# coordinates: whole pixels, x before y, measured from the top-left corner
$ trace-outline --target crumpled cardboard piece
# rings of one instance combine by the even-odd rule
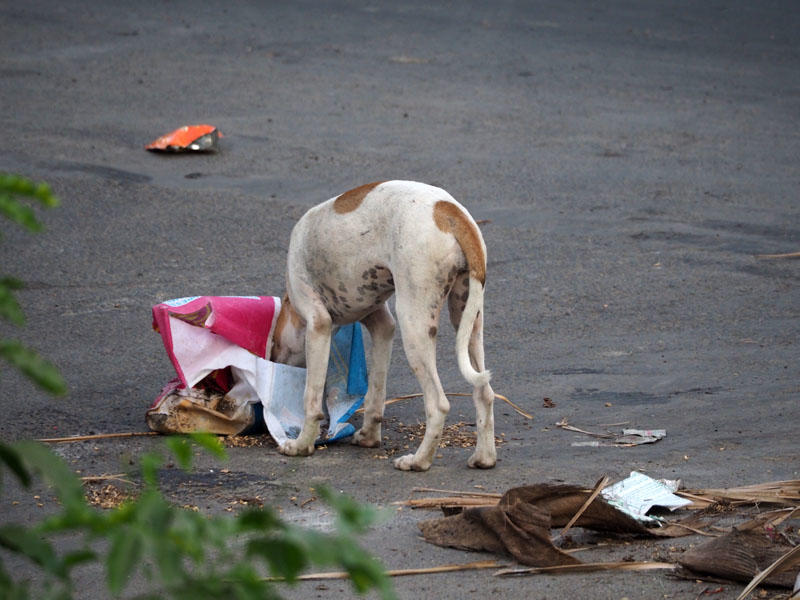
[[[550,528],[565,526],[580,509],[589,497],[590,491],[571,485],[536,484],[510,489],[504,494],[496,506],[468,508],[459,514],[420,522],[419,526],[426,541],[437,545],[509,555],[522,564],[541,567],[561,565],[580,564],[579,560],[555,547],[551,540]],[[598,496],[585,510],[573,525],[598,531],[649,536],[664,534],[647,528],[631,517],[616,509]]]
[[[166,434],[186,434],[201,431],[221,435],[233,435],[242,434],[259,425],[257,412],[252,404],[247,402],[242,403],[221,392],[214,390],[212,385],[187,388],[183,387],[179,379],[175,378],[165,386],[156,402],[145,414],[146,423],[151,430]]]

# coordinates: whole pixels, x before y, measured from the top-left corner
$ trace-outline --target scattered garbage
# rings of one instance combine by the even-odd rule
[[[145,147],[148,151],[161,152],[213,152],[217,150],[219,139],[223,137],[216,127],[205,124],[181,127],[156,139]]]
[[[539,567],[581,563],[578,559],[556,547],[551,540],[551,529],[565,526],[579,510],[584,509],[573,525],[586,529],[623,534],[635,534],[648,537],[665,535],[659,530],[649,528],[597,496],[588,506],[583,507],[592,492],[574,485],[556,484],[537,484],[509,489],[495,506],[470,507],[456,514],[421,522],[419,526],[426,541],[437,545],[509,555],[521,564]],[[687,535],[685,531],[673,535]]]
[[[414,490],[448,494],[441,497],[412,499],[395,503],[418,508],[441,508],[446,516],[419,522],[424,540],[437,545],[489,552],[514,559],[519,565],[496,570],[495,575],[523,575],[605,571],[610,570],[669,570],[684,578],[750,582],[738,599],[742,600],[761,583],[792,589],[800,578],[800,530],[796,522],[800,514],[800,480],[779,481],[735,488],[707,490],[679,490],[680,481],[656,480],[634,470],[629,477],[606,489],[607,478],[600,479],[594,490],[563,484],[538,484],[510,489],[503,494],[418,488]],[[564,538],[563,532],[571,525],[623,537],[668,538],[697,534],[712,537],[711,541],[697,546],[691,545],[678,559],[671,561],[582,562],[569,550],[558,546]],[[731,502],[760,509],[767,505],[783,507],[759,515],[743,524],[723,529],[711,525],[721,518],[732,519]],[[663,521],[657,528],[646,513],[646,505],[691,510],[689,517]],[[644,521],[615,506],[621,497],[621,505],[635,507],[634,513],[646,516]],[[563,527],[561,535],[552,536],[550,529]],[[722,513],[710,509],[715,505],[726,507]]]
[[[603,433],[589,431],[570,425],[565,417],[555,425],[562,429],[587,435],[601,439],[590,441],[580,441],[572,442],[571,446],[578,447],[582,446],[597,447],[605,446],[618,447],[630,447],[645,444],[654,443],[666,437],[666,430],[662,429],[623,429],[621,434],[617,434],[609,432]]]
[[[280,298],[265,296],[232,296],[226,297],[196,296],[167,301],[153,307],[153,327],[161,335],[167,354],[178,376],[168,382],[145,415],[149,428],[162,433],[185,433],[199,431],[228,435],[251,433],[265,427],[278,444],[298,436],[304,420],[303,397],[306,370],[268,361],[266,354],[271,345],[271,335],[280,307]],[[349,419],[362,403],[367,387],[367,371],[360,325],[352,324],[339,329],[333,337],[325,390],[325,408],[329,421],[317,443],[321,444],[338,440],[353,434],[355,430]]]

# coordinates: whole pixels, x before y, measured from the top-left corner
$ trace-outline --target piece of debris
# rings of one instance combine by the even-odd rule
[[[633,471],[628,478],[606,488],[601,492],[604,498],[613,506],[636,519],[643,522],[657,522],[661,520],[647,515],[648,511],[655,506],[663,507],[673,511],[677,509],[692,504],[691,500],[680,497],[672,493],[677,489],[679,482],[675,481],[673,490],[664,482],[658,481],[639,472]]]
[[[458,514],[420,522],[419,526],[426,541],[437,545],[509,555],[522,564],[537,567],[577,564],[581,561],[556,547],[551,540],[550,530],[573,522],[575,526],[605,532],[634,534],[651,537],[688,535],[688,531],[650,529],[597,496],[587,504],[593,491],[570,485],[537,484],[511,489],[504,494],[497,505],[467,508]],[[577,520],[572,519],[582,510]]]
[[[693,489],[676,491],[678,495],[693,501],[693,507],[704,508],[725,502],[734,506],[745,504],[774,504],[786,506],[800,506],[800,480],[784,480],[739,487],[716,489]]]
[[[398,55],[390,58],[390,62],[401,64],[426,64],[430,62],[430,59],[426,58],[410,56],[406,55]]]
[[[678,575],[689,578],[707,578],[750,582],[738,600],[743,600],[760,582],[791,588],[800,578],[796,568],[800,565],[800,530],[797,525],[797,516],[800,511],[800,480],[780,481],[720,490],[695,490],[684,499],[675,495],[681,480],[654,480],[636,471],[618,485],[627,500],[638,498],[641,502],[638,512],[647,513],[646,505],[673,507],[678,504],[693,511],[688,518],[666,521],[662,527],[649,527],[606,501],[598,492],[605,487],[606,477],[590,489],[567,485],[540,484],[510,489],[504,494],[414,487],[413,492],[431,492],[447,495],[439,498],[419,498],[393,503],[418,508],[440,508],[446,516],[418,523],[424,538],[430,543],[466,550],[486,551],[512,557],[521,565],[498,570],[494,575],[516,575],[549,574],[619,570],[676,570]],[[588,548],[571,548],[570,537],[563,534],[573,526],[614,534],[630,534],[649,537],[668,538],[697,534],[714,538],[710,543],[695,547],[692,543],[682,556],[669,557],[667,562],[659,555],[653,555],[653,561],[635,561],[632,555],[619,562],[585,563],[572,556],[573,552]],[[709,515],[730,518],[730,511],[746,505],[776,504],[789,507],[769,511],[730,531],[710,527]],[[708,506],[716,506],[721,502],[729,503],[727,512],[709,512]],[[562,528],[559,535],[551,539],[550,528]],[[678,547],[671,547],[670,552],[679,553]],[[735,506],[725,497],[735,499]],[[714,491],[718,496],[705,495]]]
[[[548,397],[544,397],[543,400],[543,408],[553,408],[557,405],[556,404],[552,399]]]
[[[439,441],[439,448],[455,447],[460,448],[471,448],[475,446],[477,441],[476,433],[474,430],[474,423],[459,422],[444,426],[441,437]],[[412,442],[423,437],[425,432],[426,425],[422,423],[411,425],[400,423],[391,427],[391,428],[402,434],[408,442]],[[495,445],[501,445],[506,441],[496,435],[495,440]]]
[[[395,577],[421,575],[437,574],[471,570],[494,569],[504,567],[505,565],[496,561],[489,560],[460,564],[451,564],[429,567],[406,569],[394,569],[388,570],[384,573],[390,577]],[[302,574],[296,577],[296,581],[307,581],[340,579],[347,579],[351,576],[348,572],[340,571],[334,572],[326,572]],[[285,579],[279,576],[274,576],[265,578],[266,581],[284,581]]]
[[[756,258],[761,259],[795,259],[800,258],[800,252],[790,252],[792,253],[772,254],[762,254],[756,255]]]
[[[258,435],[243,435],[227,436],[220,438],[220,440],[224,446],[229,447],[246,448],[257,447],[277,447],[277,444],[269,434],[262,434]]]
[[[687,551],[678,560],[679,564],[689,571],[685,575],[691,578],[701,575],[748,583],[755,577],[760,576],[753,586],[747,586],[751,590],[761,583],[788,588],[792,588],[797,572],[792,568],[800,565],[800,545],[794,545],[784,536],[769,535],[771,520],[757,519],[736,527],[730,532]],[[766,570],[772,565],[771,571]],[[740,598],[745,597],[744,591]]]
[[[157,152],[215,152],[218,148],[218,139],[223,137],[216,127],[205,124],[182,127],[162,136],[145,146],[146,150]]]
[[[673,570],[677,567],[673,563],[644,561],[640,562],[623,561],[621,562],[589,563],[581,563],[570,565],[559,565],[547,567],[514,567],[497,570],[495,576],[514,576],[540,574],[590,573],[611,570],[634,571],[669,570]]]
[[[133,499],[134,495],[127,491],[121,489],[112,483],[108,483],[104,485],[96,485],[93,483],[85,484],[85,496],[88,503],[94,506],[104,509],[114,509],[125,502]]]
[[[572,442],[571,446],[578,447],[582,446],[597,447],[605,446],[616,447],[630,447],[645,444],[654,443],[666,437],[666,430],[662,429],[623,429],[621,433],[604,432],[606,433],[589,431],[570,425],[565,417],[555,425],[559,428],[587,435],[598,438],[603,441],[580,441]]]

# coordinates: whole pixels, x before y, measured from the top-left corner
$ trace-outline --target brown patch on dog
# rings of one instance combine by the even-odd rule
[[[475,277],[482,285],[485,283],[486,261],[479,230],[472,220],[456,205],[451,202],[440,200],[434,206],[433,215],[434,221],[439,229],[444,232],[453,234],[460,246],[468,264],[471,276]]]
[[[382,183],[382,181],[378,181],[363,185],[348,191],[342,194],[335,199],[333,204],[333,208],[336,213],[342,214],[354,211],[359,207],[363,200],[374,188]]]
[[[429,335],[431,338],[435,338],[437,334],[437,327],[433,326],[429,328]]]

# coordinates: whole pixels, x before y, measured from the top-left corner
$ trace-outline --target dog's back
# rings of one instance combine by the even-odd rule
[[[306,281],[313,281],[336,323],[357,320],[372,307],[385,301],[393,292],[397,282],[411,281],[419,278],[439,280],[438,288],[451,284],[458,273],[469,268],[483,284],[485,274],[485,246],[478,227],[467,211],[446,191],[430,185],[408,181],[388,181],[364,185],[313,207],[297,223],[292,234],[288,267],[293,273],[304,272]]]

